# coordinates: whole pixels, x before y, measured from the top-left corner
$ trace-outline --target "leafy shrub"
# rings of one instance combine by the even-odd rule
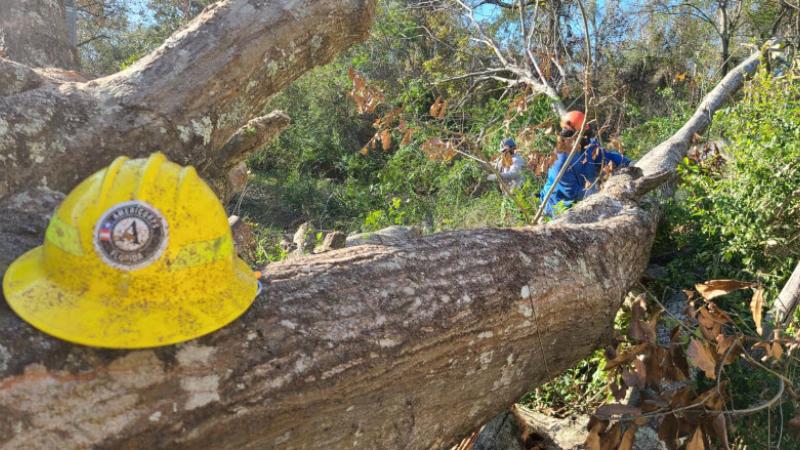
[[[698,246],[700,263],[720,272],[706,275],[742,276],[762,282],[776,293],[800,257],[800,85],[795,74],[774,78],[762,70],[747,86],[744,98],[733,106],[716,113],[714,127],[729,143],[723,154],[726,164],[718,171],[712,161],[692,165],[688,159],[681,168],[683,188],[671,214],[674,227],[679,227],[678,221],[684,221],[691,225],[678,228],[696,233],[692,244]]]

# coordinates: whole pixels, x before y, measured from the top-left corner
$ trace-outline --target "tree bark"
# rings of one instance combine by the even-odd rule
[[[79,69],[78,52],[70,38],[65,17],[64,0],[3,0],[0,4],[0,56],[34,67],[55,67],[72,70]]]
[[[366,37],[374,14],[374,0],[300,0],[289,3],[275,0],[226,0],[211,5],[160,47],[125,70],[110,76],[86,82],[64,81],[54,78],[42,78],[39,86],[0,97],[0,196],[39,186],[66,192],[88,175],[110,163],[117,155],[140,157],[161,150],[178,163],[196,165],[222,196],[227,194],[225,173],[241,160],[243,154],[234,152],[235,157],[220,162],[219,153],[239,130],[255,117],[262,114],[268,98],[311,68],[329,61],[342,50]],[[8,62],[0,63],[0,79],[13,77]],[[10,0],[10,8],[15,11],[35,0]]]
[[[731,37],[730,22],[728,14],[728,0],[717,0],[718,12],[718,27],[721,45],[721,58],[720,69],[722,74],[724,75],[728,73],[730,66],[730,43]]]
[[[723,100],[741,86],[743,73],[753,70],[759,61],[753,56],[728,75],[681,130],[641,160],[645,176],[636,168],[626,169],[608,181],[604,189],[552,223],[537,227],[459,231],[433,235],[390,246],[358,246],[269,266],[267,287],[248,312],[230,326],[190,343],[150,350],[108,351],[73,345],[43,335],[18,318],[0,301],[0,444],[5,448],[145,448],[422,449],[443,447],[478,427],[534,386],[546,381],[589,354],[607,334],[624,293],[646,266],[657,222],[657,210],[642,205],[642,196],[672,173],[694,132],[702,132]],[[68,147],[71,158],[146,151],[136,140],[159,137],[178,146],[172,154],[200,163],[242,125],[222,125],[222,115],[243,108],[242,118],[257,110],[245,104],[249,95],[270,93],[366,32],[358,18],[371,17],[372,4],[355,1],[297,1],[293,9],[261,8],[243,0],[224,2],[212,7],[156,52],[122,73],[89,83],[51,83],[13,96],[26,100],[23,106],[1,99],[0,115],[12,110],[13,127],[26,121],[39,124],[36,134],[20,129],[4,137],[27,149],[42,133]],[[0,205],[1,272],[14,257],[40,242],[48,215],[60,195],[41,190],[7,197]],[[38,174],[47,166],[51,186],[67,187],[83,169],[57,151],[38,155],[55,161],[26,158],[24,148],[16,165],[3,167],[7,191],[27,184],[17,173]],[[117,125],[95,116],[99,111],[126,120]],[[72,140],[96,145],[83,150],[73,145]],[[256,83],[251,91],[241,87],[249,78]],[[152,131],[153,124],[164,124],[165,132]],[[282,49],[295,60],[279,59]],[[192,151],[187,143],[194,142],[201,150]]]
[[[792,321],[795,309],[800,301],[800,263],[798,263],[787,282],[782,289],[776,301],[774,306],[776,321],[780,323],[785,327]]]

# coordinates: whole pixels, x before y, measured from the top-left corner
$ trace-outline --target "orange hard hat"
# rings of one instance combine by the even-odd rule
[[[588,124],[585,124],[584,123],[585,116],[583,112],[577,111],[569,111],[562,116],[560,122],[560,126],[562,129],[569,128],[576,131],[580,128],[581,124],[584,124],[584,128],[584,129],[588,129]]]

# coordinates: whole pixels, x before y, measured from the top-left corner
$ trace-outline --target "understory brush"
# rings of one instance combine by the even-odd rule
[[[656,273],[636,288],[640,295],[630,307],[623,308],[617,321],[615,342],[603,355],[597,353],[523,399],[524,403],[565,415],[583,412],[604,402],[595,412],[587,445],[615,447],[628,439],[627,433],[646,423],[656,426],[662,439],[669,440],[671,448],[732,448],[739,449],[800,448],[797,432],[800,424],[796,391],[800,383],[797,312],[783,331],[769,313],[779,292],[800,259],[800,76],[794,71],[775,78],[762,70],[746,85],[742,100],[716,114],[708,143],[697,143],[679,169],[681,179],[674,199],[666,205],[664,222],[660,225],[651,260]],[[683,120],[657,119],[628,132],[624,140],[659,143]],[[671,333],[666,342],[657,340],[656,323]],[[639,390],[640,399],[626,402],[624,393],[630,388]],[[685,386],[668,392],[662,383]]]

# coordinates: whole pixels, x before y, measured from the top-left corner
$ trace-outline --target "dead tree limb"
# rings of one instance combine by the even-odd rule
[[[800,302],[800,263],[798,263],[790,277],[782,289],[775,303],[776,321],[780,323],[784,326],[788,325],[791,321],[795,310]]]

